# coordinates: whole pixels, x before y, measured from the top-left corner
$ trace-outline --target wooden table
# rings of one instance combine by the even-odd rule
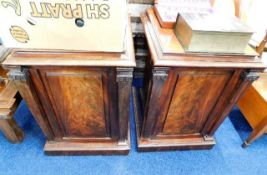
[[[258,76],[258,72],[263,71],[265,66],[262,64],[261,60],[255,57],[255,51],[248,47],[244,55],[219,54],[211,54],[185,53],[185,52],[176,38],[172,29],[163,29],[158,22],[153,9],[148,9],[146,14],[142,15],[142,20],[149,46],[151,58],[147,60],[145,87],[143,92],[139,95],[139,90],[134,89],[136,122],[138,141],[138,150],[143,151],[176,150],[177,149],[209,149],[213,147],[215,143],[214,134],[225,118],[231,110],[245,89],[247,89]]]
[[[24,137],[24,134],[22,130],[17,124],[13,117],[19,104],[20,104],[21,98],[17,90],[13,81],[9,81],[7,80],[0,83],[0,129],[8,140],[12,143],[21,143]]]
[[[242,147],[247,147],[253,142],[267,132],[267,73],[262,73],[264,74],[261,74],[259,79],[253,83],[253,84],[240,99],[238,102],[238,106],[241,111],[250,125],[252,127],[253,131],[244,143]]]
[[[13,117],[17,108],[20,103],[21,99],[20,95],[17,90],[13,81],[9,81],[7,78],[7,71],[5,71],[1,66],[0,69],[0,129],[8,140],[12,143],[21,143],[24,137],[24,134],[22,130],[17,124]],[[0,56],[1,60],[5,59],[6,53],[9,51],[1,46],[0,47]]]

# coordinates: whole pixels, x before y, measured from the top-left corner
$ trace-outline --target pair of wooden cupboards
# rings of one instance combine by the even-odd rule
[[[2,8],[0,18],[7,14],[17,20],[10,20],[0,29],[3,35],[2,39],[7,46],[17,48],[8,56],[3,64],[9,71],[9,77],[15,81],[16,85],[45,135],[47,139],[44,149],[47,154],[128,154],[130,149],[129,118],[130,99],[132,86],[133,70],[135,63],[131,31],[127,18],[126,3],[119,1],[104,1],[108,8],[97,8],[106,11],[94,14],[86,10],[87,15],[82,17],[80,12],[81,6],[88,10],[95,1],[74,1],[75,12],[68,18],[60,13],[59,17],[55,18],[55,9],[64,7],[63,1],[51,11],[51,4],[37,3],[26,1],[20,2],[21,10],[15,11],[9,8]],[[138,145],[138,150],[145,151],[187,149],[210,149],[215,143],[213,136],[242,93],[257,77],[256,73],[263,70],[264,66],[258,58],[249,49],[248,54],[242,55],[193,54],[185,53],[175,36],[173,30],[161,28],[152,8],[141,16],[150,51],[151,59],[147,59],[145,78],[145,86],[144,90],[133,88],[133,93]],[[24,18],[31,10],[30,17]]]

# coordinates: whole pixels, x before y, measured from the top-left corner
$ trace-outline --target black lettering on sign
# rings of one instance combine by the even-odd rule
[[[108,4],[104,4],[98,3],[99,4],[94,3],[90,4],[84,4],[84,6],[81,4],[77,4],[72,6],[71,4],[59,3],[51,4],[53,3],[40,2],[42,3],[38,4],[34,2],[30,2],[31,10],[31,15],[32,17],[41,18],[58,18],[62,17],[68,19],[73,19],[82,18],[85,16],[89,19],[108,19],[110,16],[110,7]],[[106,1],[108,0],[103,0]]]
[[[11,34],[13,38],[17,41],[21,43],[27,43],[29,41],[29,37],[26,31],[22,28],[18,26],[11,26],[10,31]]]

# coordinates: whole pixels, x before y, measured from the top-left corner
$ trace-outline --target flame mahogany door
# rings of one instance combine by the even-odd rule
[[[166,81],[166,84],[164,85],[162,95],[158,98],[160,98],[160,102],[158,104],[161,112],[159,114],[159,120],[156,126],[154,133],[155,137],[167,136],[171,136],[175,137],[184,136],[192,137],[202,135],[202,130],[216,104],[221,98],[225,88],[229,82],[234,72],[233,70],[195,70],[171,69],[169,73],[169,77]]]
[[[150,75],[146,82],[145,89],[145,104],[143,116],[141,116],[136,112],[136,118],[138,137],[138,149],[141,151],[166,150],[187,149],[211,149],[215,144],[215,140],[213,136],[218,127],[235,103],[236,99],[240,96],[241,90],[247,83],[244,79],[244,73],[242,69],[222,68],[212,69],[214,68],[171,68],[155,67],[146,71]],[[142,110],[140,105],[135,105],[137,110]],[[133,95],[136,97],[136,90]]]
[[[47,153],[56,154],[64,152],[70,153],[74,152],[79,154],[79,150],[70,150],[74,147],[81,147],[80,153],[87,153],[83,150],[89,149],[90,154],[98,153],[105,154],[105,148],[107,153],[118,152],[124,154],[129,152],[128,144],[124,144],[124,137],[128,143],[128,121],[122,115],[128,116],[128,106],[122,110],[126,112],[119,112],[120,106],[119,98],[125,94],[127,98],[130,90],[130,84],[126,93],[120,90],[121,94],[117,94],[121,86],[116,79],[117,72],[115,68],[108,68],[104,67],[100,68],[74,67],[36,67],[28,69],[32,83],[32,87],[36,92],[45,116],[54,136],[46,143],[45,150]],[[125,101],[124,104],[128,105],[127,99],[123,97]],[[120,147],[120,140],[123,146]],[[84,143],[84,145],[76,145]],[[56,141],[57,145],[53,143]]]
[[[110,99],[117,97],[111,95],[116,93],[116,88],[108,83],[114,81],[114,73],[109,73],[115,70],[107,69],[93,69],[85,70],[87,69],[57,68],[48,68],[46,69],[31,69],[30,74],[38,74],[38,76],[34,76],[34,84],[40,92],[39,96],[44,108],[53,131],[57,139],[69,140],[76,139],[80,139],[89,140],[93,138],[106,139],[116,138],[116,134],[114,132],[117,126],[112,125],[109,121],[117,121],[117,111],[114,111],[115,108]]]

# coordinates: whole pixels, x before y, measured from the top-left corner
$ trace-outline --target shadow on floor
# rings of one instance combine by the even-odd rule
[[[244,117],[240,110],[239,111],[238,107],[235,107],[229,115],[229,118],[234,127],[242,141],[244,141],[248,138],[252,131],[253,131],[251,127]],[[261,146],[267,145],[267,135],[263,135],[263,136],[259,138],[259,139],[252,143],[253,144],[249,147],[253,146],[256,146],[258,144],[264,144]]]
[[[249,124],[246,120],[241,112],[238,108],[239,107],[235,107],[229,115],[229,118],[238,134],[239,134],[240,137],[242,141],[246,140],[249,135],[252,131],[252,129]]]

